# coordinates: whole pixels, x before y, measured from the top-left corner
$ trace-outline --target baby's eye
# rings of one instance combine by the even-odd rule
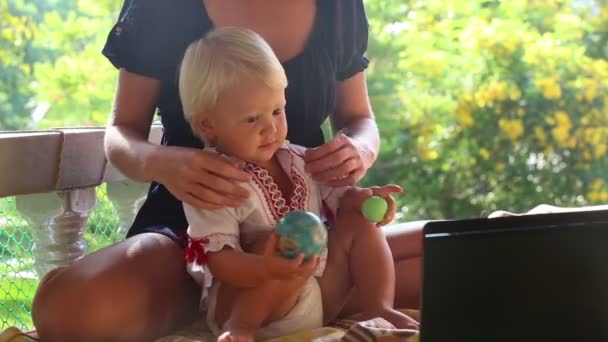
[[[249,123],[253,123],[257,122],[257,121],[259,118],[259,116],[250,116],[246,118],[246,122]]]
[[[273,115],[280,115],[284,113],[284,108],[278,108],[273,111]]]

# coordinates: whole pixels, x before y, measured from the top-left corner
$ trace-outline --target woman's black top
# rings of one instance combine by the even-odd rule
[[[171,146],[202,147],[201,141],[193,135],[184,117],[179,97],[177,84],[179,65],[188,45],[213,28],[213,24],[208,15],[202,0],[125,0],[118,21],[110,32],[102,52],[113,65],[131,72],[156,79],[162,83],[156,105],[164,130],[162,144]],[[293,143],[309,147],[318,146],[324,142],[321,125],[335,107],[335,91],[337,82],[347,79],[366,68],[369,63],[365,55],[368,38],[368,24],[362,0],[317,0],[314,27],[303,49],[299,54],[283,63],[288,80],[286,114],[289,129],[287,139]],[[188,227],[181,204],[162,184],[152,183],[146,200],[129,231],[129,236],[144,232],[157,232],[178,241]]]

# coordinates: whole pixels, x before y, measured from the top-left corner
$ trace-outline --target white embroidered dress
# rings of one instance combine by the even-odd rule
[[[211,210],[195,208],[184,203],[184,209],[189,225],[187,232],[189,238],[186,254],[192,256],[187,264],[188,273],[203,287],[203,299],[207,296],[208,290],[213,284],[213,276],[205,262],[205,258],[198,254],[218,251],[227,246],[239,251],[247,250],[247,246],[256,239],[256,235],[274,230],[279,219],[289,212],[297,210],[306,210],[328,219],[335,217],[339,200],[344,192],[344,188],[333,188],[317,183],[305,172],[303,156],[305,148],[285,142],[276,153],[280,164],[292,182],[293,188],[291,199],[285,198],[278,187],[266,170],[252,163],[245,163],[244,169],[251,175],[253,180],[240,184],[249,191],[249,195],[239,208],[227,208]],[[323,251],[315,276],[320,277],[323,273],[326,262],[327,251]]]

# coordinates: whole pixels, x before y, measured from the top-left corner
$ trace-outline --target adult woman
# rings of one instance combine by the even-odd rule
[[[184,119],[177,93],[177,72],[181,56],[189,43],[215,26],[241,26],[253,29],[269,42],[285,68],[289,82],[286,113],[290,129],[288,137],[292,142],[314,148],[306,155],[308,171],[317,179],[336,185],[353,184],[362,177],[373,162],[378,152],[379,140],[365,85],[366,51],[368,29],[362,0],[315,1],[251,0],[126,0],[118,22],[111,32],[104,53],[120,71],[112,120],[106,134],[106,152],[111,162],[130,178],[154,182],[147,199],[125,241],[88,256],[68,268],[55,271],[43,281],[33,304],[33,319],[42,338],[49,340],[145,340],[169,332],[192,318],[198,305],[199,289],[186,274],[179,237],[187,226],[180,199],[194,206],[213,208],[237,205],[244,194],[231,180],[245,180],[246,175],[228,161],[200,150],[201,144],[191,133]],[[408,234],[392,234],[389,242],[397,260],[408,259],[398,264],[398,279],[409,280],[399,284],[398,305],[415,305],[418,259],[409,257],[420,255],[420,239],[416,229]],[[146,141],[155,108],[159,110],[165,131],[163,146],[153,146]],[[320,125],[330,113],[333,127],[345,134],[324,145]],[[68,314],[60,316],[56,314],[59,310]]]

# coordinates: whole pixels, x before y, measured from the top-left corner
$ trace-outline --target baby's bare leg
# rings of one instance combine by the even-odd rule
[[[286,316],[296,304],[303,285],[285,281],[271,280],[256,288],[246,289],[238,289],[225,285],[221,285],[218,294],[216,309],[216,320],[221,327],[225,324],[227,332],[217,341],[253,341],[256,331],[263,325]]]
[[[270,280],[257,287],[248,289],[236,288],[223,284],[219,288],[216,306],[216,321],[221,326],[225,325],[227,330],[218,341],[253,341],[256,331],[263,325],[281,318],[288,314],[295,305],[306,281],[299,280],[290,281],[284,280]],[[263,254],[263,246],[268,236],[264,235],[250,247],[250,253]]]
[[[361,318],[366,319],[381,316],[400,328],[411,328],[417,326],[416,322],[405,315],[393,309],[395,286],[395,274],[393,258],[382,230],[366,220],[356,211],[340,212],[336,222],[330,230],[329,239],[329,252],[327,266],[320,283],[324,302],[324,312],[328,321],[338,316],[349,316],[356,313],[361,314]],[[339,294],[350,293],[347,297]]]

